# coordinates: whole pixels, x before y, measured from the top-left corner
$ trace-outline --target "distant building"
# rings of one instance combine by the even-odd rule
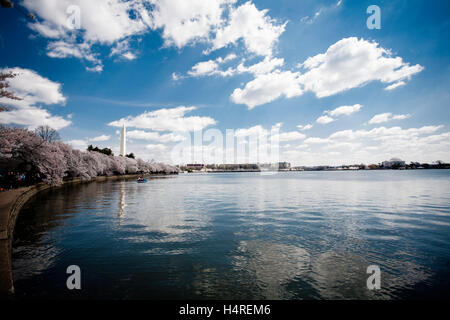
[[[291,164],[288,162],[279,162],[279,170],[289,170],[291,168]]]
[[[191,170],[197,170],[199,171],[204,169],[205,167],[205,165],[203,164],[187,164],[186,167],[186,169]]]
[[[388,161],[383,161],[382,164],[384,168],[396,168],[405,167],[405,162],[398,158],[392,158]]]

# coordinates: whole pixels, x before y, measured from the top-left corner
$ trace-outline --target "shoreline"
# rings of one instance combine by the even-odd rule
[[[215,170],[207,171],[195,170],[191,172],[186,172],[182,171],[178,174],[194,174],[217,173],[247,173],[251,172],[256,173],[269,173],[273,174],[281,172],[353,172],[362,171],[366,172],[377,171],[419,171],[442,170],[450,170],[450,168],[426,168],[420,169],[416,168],[412,169],[413,168],[403,169],[389,169],[380,168],[376,169],[317,169],[295,170],[276,170],[272,171],[268,170]]]
[[[164,176],[159,174],[128,174],[126,175],[100,176],[87,180],[83,180],[79,178],[73,178],[65,180],[61,185],[55,186],[48,185],[42,182],[28,187],[23,187],[6,191],[0,193],[0,297],[11,297],[14,293],[14,284],[12,271],[11,250],[15,224],[19,213],[22,208],[28,201],[32,197],[44,190],[59,188],[63,187],[67,185],[76,184],[107,181],[110,180],[125,180],[134,179],[140,176],[143,176],[151,179]]]

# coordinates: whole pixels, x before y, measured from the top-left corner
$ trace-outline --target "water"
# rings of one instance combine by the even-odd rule
[[[145,184],[137,184],[134,180],[94,183],[66,187],[39,194],[22,211],[17,222],[12,256],[16,293],[20,298],[175,299],[405,299],[450,297],[450,170],[411,171],[301,172],[285,172],[270,176],[253,173],[192,174],[151,180]],[[81,269],[82,289],[69,291],[66,287],[66,267],[77,264]],[[367,266],[379,265],[381,272],[381,290],[367,290]]]

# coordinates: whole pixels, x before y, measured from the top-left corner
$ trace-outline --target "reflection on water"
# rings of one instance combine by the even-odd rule
[[[124,213],[126,205],[125,197],[126,195],[126,182],[122,181],[121,183],[120,181],[120,188],[119,203],[118,208],[119,206],[118,217],[124,217]]]
[[[310,258],[308,252],[304,249],[291,245],[278,244],[259,241],[242,241],[237,249],[238,254],[235,256],[234,266],[243,272],[248,273],[255,279],[259,290],[264,298],[271,299],[288,299],[293,297],[288,295],[284,286],[288,283],[309,270],[310,266]]]
[[[296,172],[265,176],[251,173],[233,174],[198,174],[150,180],[146,185],[128,181],[106,182],[72,186],[39,194],[22,211],[17,222],[13,247],[13,265],[16,291],[19,297],[155,299],[169,298],[252,299],[397,299],[449,297],[450,287],[450,171],[427,170],[422,171],[330,172]],[[66,290],[66,267],[72,264],[79,265],[82,271],[82,290],[77,292]],[[382,271],[381,290],[371,291],[366,288],[367,266],[377,264]]]

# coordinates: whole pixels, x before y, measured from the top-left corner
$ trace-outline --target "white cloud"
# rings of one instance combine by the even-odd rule
[[[222,22],[222,16],[226,8],[237,0],[193,0],[189,1],[181,0],[153,0],[149,1],[155,6],[152,12],[152,29],[162,29],[162,36],[165,41],[166,46],[173,45],[180,48],[196,41],[206,41],[210,38],[211,34]]]
[[[235,103],[242,104],[246,104],[250,110],[251,109],[259,105],[270,102],[282,96],[289,98],[300,95],[304,92],[297,80],[298,73],[293,73],[290,71],[279,72],[281,71],[276,71],[268,74],[257,75],[255,79],[247,83],[243,89],[238,88],[234,90],[231,96],[231,100]]]
[[[48,45],[48,55],[52,57],[63,58],[72,56],[89,61],[92,65],[87,70],[99,71],[102,63],[91,51],[94,44],[106,45],[112,45],[132,36],[138,35],[148,32],[150,24],[149,12],[145,4],[140,1],[133,0],[129,1],[115,0],[61,0],[57,1],[37,0],[23,0],[22,5],[39,18],[37,22],[27,24],[30,28],[44,37],[55,40]],[[74,13],[67,13],[68,6],[78,6],[80,14],[80,30],[75,29],[70,23]],[[129,59],[135,55],[130,52],[124,53],[124,57]]]
[[[270,130],[266,129],[260,125],[258,125],[248,128],[240,128],[235,131],[235,137],[253,137],[261,139],[269,138],[281,142],[285,142],[305,139],[305,135],[297,131],[292,131],[280,132],[280,129],[283,123],[278,123],[273,125]]]
[[[269,10],[258,10],[254,4],[249,1],[236,8],[232,8],[229,15],[228,22],[224,27],[217,30],[215,37],[212,41],[213,45],[213,50],[219,49],[225,47],[230,44],[235,44],[238,40],[242,39],[248,52],[263,56],[271,56],[275,45],[278,39],[285,29],[286,23],[282,24],[278,24],[275,20],[266,15]]]
[[[238,65],[237,69],[237,73],[244,73],[246,72],[251,73],[255,75],[262,74],[266,74],[279,67],[283,66],[284,62],[284,59],[280,58],[275,58],[265,57],[263,60],[250,66],[246,67],[242,63]]]
[[[192,71],[190,71],[187,73],[193,76],[206,75],[207,75],[211,74],[217,70],[218,66],[218,65],[215,61],[211,60],[208,61],[200,62],[195,65],[192,67]]]
[[[219,63],[223,63],[233,60],[237,58],[236,54],[232,53],[228,54],[225,58],[220,57],[215,60]]]
[[[80,150],[85,150],[91,142],[104,142],[110,140],[111,136],[109,135],[102,135],[95,137],[91,138],[79,139],[75,139],[68,141],[65,142],[69,144],[73,147]]]
[[[248,128],[241,128],[236,130],[235,133],[235,137],[245,137],[249,136],[262,137],[267,137],[265,136],[269,135],[269,131],[261,126],[262,125],[258,125]]]
[[[25,108],[15,109],[5,112],[0,112],[0,123],[5,124],[13,124],[22,125],[27,127],[31,129],[35,128],[41,125],[47,125],[57,130],[61,129],[70,125],[71,121],[58,116],[51,115],[47,110],[37,107],[30,106]]]
[[[406,140],[415,137],[419,136],[433,133],[443,128],[442,124],[435,126],[425,126],[418,128],[403,129],[400,127],[394,127],[388,128],[384,127],[380,127],[369,130],[345,130],[336,132],[331,134],[329,138],[334,139],[347,140],[351,140],[363,138],[368,138],[376,140],[382,140],[397,139]]]
[[[336,120],[328,116],[324,115],[317,118],[316,122],[322,124],[327,124],[332,122]]]
[[[395,120],[401,120],[409,118],[412,115],[408,114],[402,114],[398,115],[393,115],[392,119]]]
[[[316,137],[311,137],[306,139],[305,139],[303,143],[308,144],[324,144],[329,142],[329,140],[327,139]]]
[[[236,68],[230,67],[225,70],[220,70],[219,64],[223,63],[231,59],[224,58],[226,59],[219,58],[215,60],[211,60],[200,62],[193,66],[191,70],[187,74],[194,77],[205,76],[219,75],[225,77],[232,76],[238,74],[247,73],[251,73],[255,75],[268,73],[284,64],[284,59],[278,58],[274,58],[266,57],[259,62],[249,66],[245,66],[241,62]],[[178,80],[180,78],[175,75],[174,80]]]
[[[317,97],[325,97],[350,89],[364,85],[372,81],[380,81],[383,83],[393,83],[402,80],[408,79],[413,75],[423,70],[423,66],[417,65],[412,66],[404,62],[401,57],[393,57],[390,51],[379,46],[378,43],[352,37],[343,39],[330,46],[325,53],[308,58],[302,65],[307,71],[299,77],[299,81],[305,86],[305,90],[313,91]]]
[[[110,139],[110,135],[102,135],[89,139],[89,141],[97,142],[108,141]]]
[[[146,144],[146,149],[147,149],[151,151],[156,151],[156,152],[160,151],[164,151],[168,148],[165,145],[161,144],[148,144],[147,146]]]
[[[87,71],[101,72],[103,68],[101,61],[97,58],[95,54],[91,53],[90,46],[85,43],[73,43],[62,41],[55,41],[48,44],[47,49],[47,55],[54,58],[62,58],[73,57],[86,60],[92,63],[94,67],[86,67]]]
[[[393,84],[386,87],[385,88],[386,91],[390,91],[395,89],[406,84],[406,82],[404,81],[400,81],[393,83]]]
[[[302,131],[308,130],[312,128],[314,126],[311,124],[308,124],[304,125],[298,125],[297,128]]]
[[[73,147],[73,148],[81,150],[86,150],[88,146],[88,141],[80,139],[73,139],[75,140],[66,141],[66,143],[67,143]]]
[[[145,112],[135,117],[131,116],[109,123],[110,126],[121,127],[124,122],[127,127],[132,127],[142,129],[150,129],[156,131],[198,131],[208,126],[216,124],[215,120],[209,117],[191,116],[185,117],[185,114],[196,109],[195,107],[191,107],[179,106],[179,107],[167,109],[165,108],[150,112]]]
[[[99,73],[103,71],[103,66],[101,65],[96,65],[98,66],[90,67],[86,67],[86,70],[92,72],[99,72]]]
[[[225,47],[231,44],[237,45],[240,40],[249,53],[261,56],[271,56],[280,35],[284,32],[286,23],[279,23],[267,15],[268,10],[258,10],[251,0],[239,6],[236,0],[150,0],[146,1],[134,0],[62,0],[58,1],[36,0],[24,0],[21,4],[38,17],[37,22],[29,23],[30,29],[50,40],[46,51],[50,57],[59,58],[75,57],[89,62],[88,71],[100,72],[103,64],[100,57],[98,45],[111,47],[110,56],[119,56],[127,60],[135,60],[137,56],[130,44],[131,40],[151,31],[161,30],[165,46],[174,46],[179,48],[202,41],[208,45],[207,52]],[[71,23],[74,13],[66,10],[71,6],[76,6],[80,13],[80,25],[78,30]]]
[[[10,87],[7,89],[13,93],[22,100],[14,100],[3,97],[0,98],[0,104],[5,104],[15,107],[10,111],[0,113],[0,123],[7,124],[16,124],[34,128],[40,125],[48,125],[57,130],[65,127],[71,124],[71,121],[58,116],[53,116],[46,110],[38,106],[38,104],[52,105],[57,104],[63,105],[67,101],[61,92],[61,84],[50,80],[41,76],[33,70],[16,67],[17,68],[6,68],[0,69],[0,72],[5,73],[11,72],[17,76],[8,80]]]
[[[205,42],[212,45],[206,52],[219,49],[236,43],[241,39],[248,52],[263,56],[271,56],[275,45],[280,35],[284,32],[286,23],[281,24],[268,16],[266,10],[258,10],[254,4],[250,1],[235,7],[236,0],[193,0],[189,1],[181,0],[150,0],[154,7],[152,12],[151,25],[152,29],[162,29],[162,35],[166,46],[175,46],[179,48],[197,42]]]
[[[341,106],[333,110],[329,111],[326,111],[324,112],[331,116],[350,115],[354,113],[359,111],[361,109],[362,105],[358,104],[356,104],[352,106]]]
[[[393,57],[389,50],[380,47],[378,43],[352,37],[342,39],[329,47],[326,52],[309,58],[299,65],[305,73],[277,70],[269,74],[260,75],[245,85],[243,89],[235,89],[231,96],[232,102],[245,104],[250,108],[270,102],[282,96],[289,98],[302,95],[306,91],[314,92],[318,98],[330,96],[350,89],[362,86],[373,81],[378,81],[388,84],[397,83],[408,80],[415,74],[422,71],[423,67],[417,64],[412,66],[408,63],[404,62],[401,57]]]
[[[283,153],[280,157],[294,163],[305,165],[336,165],[360,163],[377,163],[394,157],[398,157],[406,161],[432,162],[438,159],[450,159],[450,132],[436,133],[445,127],[441,125],[404,129],[400,127],[379,127],[368,130],[343,130],[335,132],[324,138],[318,137],[310,137],[304,140],[298,147]]]
[[[182,141],[186,139],[186,137],[182,135],[177,135],[173,133],[163,134],[162,135],[157,132],[151,132],[140,130],[132,130],[127,132],[127,137],[134,139],[147,140],[153,140],[163,142],[177,142]]]
[[[276,135],[274,139],[278,140],[280,142],[292,141],[305,139],[306,137],[307,136],[303,134],[296,131],[292,131],[290,132],[281,132],[277,137]]]
[[[73,28],[69,23],[71,16],[67,13],[67,9],[71,4],[80,7],[81,27],[83,31],[83,39],[88,42],[95,43],[95,42],[111,44],[128,36],[142,33],[146,27],[146,21],[145,16],[140,16],[133,19],[130,15],[131,11],[140,14],[145,14],[142,4],[137,1],[105,0],[98,0],[94,1],[86,0],[60,0],[56,1],[38,0],[24,0],[23,5],[29,10],[41,18],[44,22],[45,26],[54,30],[58,30],[60,36],[65,36],[70,33]],[[44,32],[43,36],[49,36],[48,32]],[[38,23],[31,25],[32,29]],[[43,27],[41,25],[35,28],[38,29]],[[49,35],[57,36],[54,33]]]
[[[110,56],[118,56],[124,59],[129,60],[133,60],[137,58],[136,54],[133,53],[130,48],[130,44],[129,39],[127,39],[116,43],[115,47],[111,48]]]
[[[375,124],[387,122],[393,120],[402,120],[410,117],[410,115],[408,114],[394,115],[391,113],[381,113],[383,114],[378,114],[373,117],[369,120],[369,124]]]
[[[7,98],[0,98],[0,102],[19,105],[34,105],[38,103],[49,104],[65,104],[66,99],[61,92],[61,84],[50,80],[47,78],[41,76],[33,70],[16,67],[14,68],[6,68],[0,69],[1,72],[7,73],[11,72],[18,75],[17,76],[8,80],[10,87],[9,89],[15,93],[21,100],[11,100],[9,98],[7,102],[1,100]]]

